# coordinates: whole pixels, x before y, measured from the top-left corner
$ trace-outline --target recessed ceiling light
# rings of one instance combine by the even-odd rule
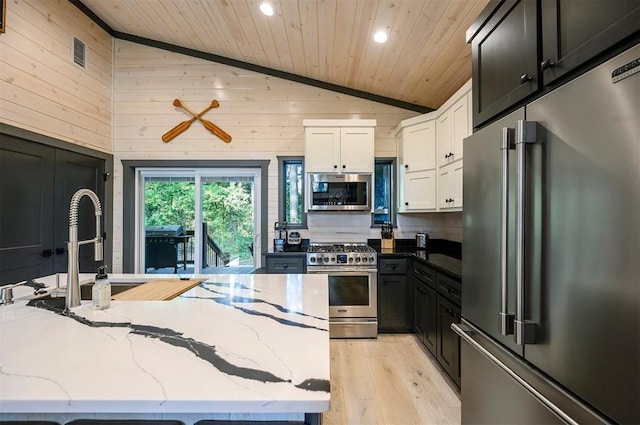
[[[379,43],[383,43],[387,41],[388,37],[387,33],[385,31],[381,30],[377,32],[376,32],[373,37],[375,42]]]
[[[271,16],[275,13],[271,4],[267,2],[263,2],[260,6],[260,10],[263,11],[261,12],[268,16]]]

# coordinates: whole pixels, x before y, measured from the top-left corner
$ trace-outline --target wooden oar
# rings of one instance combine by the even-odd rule
[[[162,136],[162,140],[166,143],[170,141],[189,128],[192,123],[202,115],[211,109],[218,107],[219,103],[215,100],[213,100],[210,105],[201,112],[193,117],[191,120],[181,122]],[[184,110],[184,108],[179,100],[175,99],[173,103],[175,107],[176,106],[182,106]]]
[[[186,112],[190,114],[195,118],[192,119],[198,119],[202,123],[205,128],[225,142],[230,144],[232,137],[227,133],[219,127],[210,121],[205,119],[201,118],[202,113],[196,115],[182,104],[179,99],[175,99],[173,103],[175,106],[183,108]],[[218,104],[215,99],[212,103],[214,102]]]

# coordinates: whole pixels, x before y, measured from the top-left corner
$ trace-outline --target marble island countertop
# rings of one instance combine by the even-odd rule
[[[170,301],[112,301],[111,308],[101,311],[93,310],[88,300],[65,314],[63,298],[17,299],[14,304],[0,307],[0,419],[15,419],[24,413],[132,413],[125,418],[141,418],[148,414],[178,413],[203,414],[225,413],[254,414],[310,413],[328,411],[330,398],[329,377],[328,289],[326,275],[292,275],[208,275],[200,277],[205,281]],[[34,287],[15,292],[16,298],[33,298]],[[45,285],[44,291],[55,286],[55,277],[34,280]],[[114,279],[145,279],[148,275],[113,275]],[[87,274],[82,280],[93,278]]]

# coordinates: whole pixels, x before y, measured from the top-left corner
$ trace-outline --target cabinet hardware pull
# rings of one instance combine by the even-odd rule
[[[336,169],[338,168],[337,165],[334,165],[333,168]]]
[[[543,71],[547,69],[552,68],[556,65],[555,64],[551,59],[547,59],[540,64],[541,71]]]
[[[405,206],[408,206],[410,204],[407,202],[405,202]]]
[[[40,255],[43,257],[49,257],[53,254],[53,250],[49,249],[45,249],[44,251],[43,249]]]
[[[289,268],[288,267],[288,264],[284,264],[283,267],[285,269]]]
[[[66,252],[65,248],[61,247],[57,247],[55,250],[56,255],[62,255]]]
[[[520,80],[521,84],[524,84],[532,80],[534,78],[529,75],[530,74],[525,73],[520,76]]]
[[[345,169],[346,167],[346,165],[342,165],[342,168]]]
[[[409,167],[408,164],[405,164],[404,167],[406,169],[410,168]]]

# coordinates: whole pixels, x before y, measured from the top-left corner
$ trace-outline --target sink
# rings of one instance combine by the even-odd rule
[[[111,288],[111,292],[112,296],[125,291],[136,287],[140,285],[145,282],[113,282],[110,284]],[[93,283],[88,283],[80,286],[80,292],[81,300],[92,300],[92,293]]]

